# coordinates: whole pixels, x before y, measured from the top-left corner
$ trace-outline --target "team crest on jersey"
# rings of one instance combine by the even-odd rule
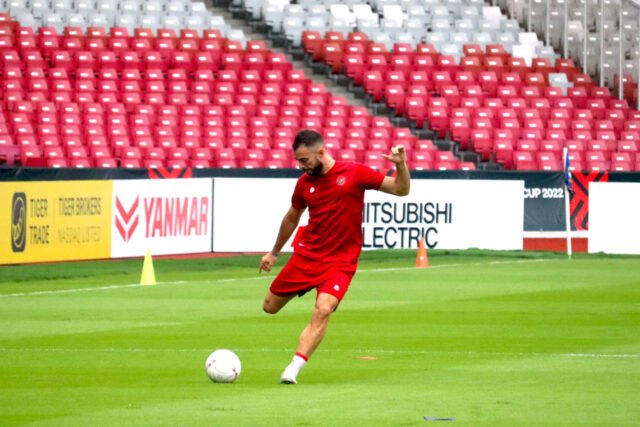
[[[341,186],[345,184],[346,180],[347,179],[343,176],[339,176],[336,181],[336,184],[339,186]]]

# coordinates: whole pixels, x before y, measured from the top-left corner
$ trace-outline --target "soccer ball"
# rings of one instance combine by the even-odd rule
[[[206,361],[205,368],[207,375],[213,382],[222,383],[232,383],[239,377],[241,370],[241,362],[237,355],[232,351],[225,349],[219,349],[209,355]]]

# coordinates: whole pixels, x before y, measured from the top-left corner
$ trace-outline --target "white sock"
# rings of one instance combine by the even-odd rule
[[[307,362],[307,360],[303,357],[297,354],[295,354],[292,360],[287,369],[291,369],[295,375],[296,376],[302,368]]]

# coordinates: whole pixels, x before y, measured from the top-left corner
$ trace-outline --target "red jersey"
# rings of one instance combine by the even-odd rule
[[[292,198],[292,206],[299,210],[309,207],[309,221],[294,249],[294,251],[308,258],[330,262],[356,263],[360,254],[362,245],[362,212],[364,204],[364,192],[368,189],[379,189],[384,179],[383,175],[364,165],[346,162],[336,161],[334,165],[325,175],[311,176],[305,173],[298,180]]]

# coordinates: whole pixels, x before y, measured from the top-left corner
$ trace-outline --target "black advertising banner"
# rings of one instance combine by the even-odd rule
[[[562,172],[552,172],[550,173],[531,173],[523,174],[522,178],[525,182],[525,207],[524,232],[543,231],[566,231],[565,218],[564,191],[565,184]]]
[[[148,179],[149,176],[146,169],[119,168],[115,169],[103,168],[38,168],[34,167],[16,168],[8,168],[0,167],[0,182],[15,181],[72,181],[93,180],[136,179]]]

